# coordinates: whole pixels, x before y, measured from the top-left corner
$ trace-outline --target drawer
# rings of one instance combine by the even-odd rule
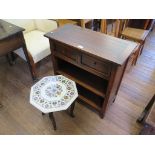
[[[68,47],[64,46],[60,44],[55,44],[55,54],[59,56],[64,56],[74,61],[78,60],[77,59],[77,55],[78,57],[77,51]]]
[[[81,64],[88,67],[92,70],[92,69],[98,72],[107,77],[110,75],[111,71],[111,64],[108,62],[99,60],[91,56],[90,56],[83,54],[82,55],[81,60]]]

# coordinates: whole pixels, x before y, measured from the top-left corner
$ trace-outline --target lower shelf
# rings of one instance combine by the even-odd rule
[[[77,85],[78,92],[79,96],[79,99],[86,103],[86,104],[90,106],[96,110],[100,112],[101,111],[104,99],[103,98],[96,95],[87,90],[79,85]]]

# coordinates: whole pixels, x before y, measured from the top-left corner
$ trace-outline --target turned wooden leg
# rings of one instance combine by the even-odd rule
[[[33,79],[34,81],[38,81],[37,80],[36,67],[36,64],[32,64],[31,66],[32,66]]]
[[[52,122],[54,130],[56,130],[56,122],[52,111],[50,114],[49,112],[49,116]]]
[[[75,101],[71,104],[70,111],[70,115],[71,117],[75,117],[74,113]]]

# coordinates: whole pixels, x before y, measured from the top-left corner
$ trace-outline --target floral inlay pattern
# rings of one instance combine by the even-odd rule
[[[61,75],[57,75],[59,76],[49,76],[42,79],[34,85],[31,89],[30,99],[30,103],[36,107],[43,112],[49,112],[63,110],[67,109],[73,102],[78,96],[77,90],[76,87],[75,82]]]

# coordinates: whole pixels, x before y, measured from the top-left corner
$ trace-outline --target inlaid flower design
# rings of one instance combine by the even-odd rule
[[[40,110],[45,113],[56,111],[64,110],[68,108],[78,96],[78,94],[75,82],[61,75],[56,75],[58,76],[51,76],[45,77],[35,84],[31,89],[30,99],[30,103]]]

